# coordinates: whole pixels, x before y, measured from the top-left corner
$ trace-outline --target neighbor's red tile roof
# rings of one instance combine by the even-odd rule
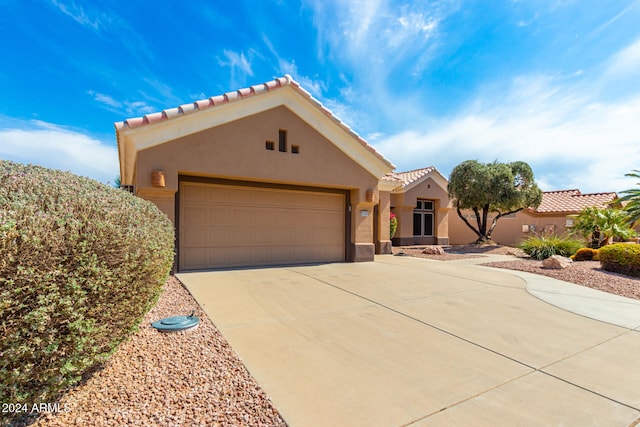
[[[583,194],[576,188],[571,190],[552,191],[544,192],[540,206],[534,211],[537,213],[577,213],[588,207],[593,207],[604,208],[611,204],[611,202],[617,198],[616,192]]]
[[[370,145],[358,134],[336,116],[319,101],[303,88],[290,75],[286,75],[264,83],[255,85],[194,102],[189,104],[184,104],[174,108],[166,109],[160,112],[152,113],[139,117],[131,118],[115,123],[117,131],[141,127],[210,108],[244,99],[269,93],[281,88],[289,86],[311,102],[328,117],[350,134],[369,151],[389,165],[393,167],[390,161],[383,156]]]

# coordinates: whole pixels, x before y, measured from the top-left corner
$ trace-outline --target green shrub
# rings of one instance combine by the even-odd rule
[[[170,221],[152,204],[123,191],[70,173],[0,161],[0,331],[0,403],[33,403],[52,402],[64,388],[77,382],[85,372],[107,358],[137,327],[145,313],[156,303],[172,266],[174,232]]]
[[[597,260],[598,255],[598,251],[597,249],[585,248],[580,248],[575,254],[572,258],[576,261],[586,261]]]
[[[521,242],[518,247],[533,258],[535,259],[542,260],[554,255],[559,255],[569,257],[577,252],[583,245],[580,241],[559,236],[553,234],[551,235],[534,235]]]
[[[602,268],[605,270],[614,272],[634,277],[640,277],[640,244],[618,243],[602,247],[599,251],[599,258]]]

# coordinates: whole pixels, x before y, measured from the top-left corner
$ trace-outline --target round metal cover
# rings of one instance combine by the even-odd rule
[[[164,332],[180,331],[190,329],[198,326],[199,322],[199,318],[192,313],[190,316],[180,316],[168,317],[151,323],[152,326],[158,330]]]

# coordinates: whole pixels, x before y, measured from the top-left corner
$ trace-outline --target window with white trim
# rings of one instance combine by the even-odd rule
[[[434,233],[434,200],[424,200],[418,199],[413,214],[413,233],[415,237],[433,237]]]

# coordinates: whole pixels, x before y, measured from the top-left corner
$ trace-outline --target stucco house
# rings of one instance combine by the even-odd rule
[[[391,192],[391,210],[398,218],[398,227],[392,241],[395,246],[434,244],[445,245],[449,243],[448,227],[450,223],[448,219],[451,206],[447,191],[447,180],[434,166],[405,172],[396,172],[388,174],[382,179],[400,184]]]
[[[532,234],[537,233],[554,233],[560,235],[566,233],[573,224],[573,217],[578,214],[586,207],[596,207],[601,208],[612,207],[618,195],[614,192],[582,194],[577,188],[569,190],[549,191],[543,193],[542,201],[539,207],[535,209],[528,208],[517,213],[501,218],[493,232],[492,239],[497,243],[510,246],[514,246]],[[449,235],[451,244],[467,244],[476,240],[477,236],[468,228],[455,212],[449,216]],[[475,215],[470,211],[464,213],[469,221],[475,224]]]
[[[396,167],[314,98],[288,75],[271,81],[159,112],[115,123],[120,165],[121,185],[135,194],[156,204],[173,222],[176,228],[176,270],[183,271],[213,268],[346,261],[371,261],[376,253],[390,253],[389,219],[392,196],[403,198],[403,193],[391,193],[400,183],[383,178]],[[434,171],[433,182],[441,180]],[[404,195],[412,194],[408,188]]]

